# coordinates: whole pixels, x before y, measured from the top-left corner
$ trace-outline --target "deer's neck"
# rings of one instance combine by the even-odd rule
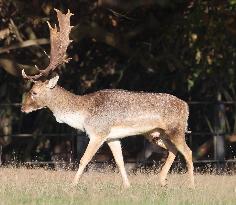
[[[85,129],[82,127],[84,127],[83,123],[86,116],[86,110],[85,103],[83,99],[83,96],[79,96],[72,93],[58,86],[55,87],[55,88],[51,90],[50,97],[46,98],[49,99],[46,106],[52,111],[56,119],[59,123],[65,123],[74,128],[82,130]]]

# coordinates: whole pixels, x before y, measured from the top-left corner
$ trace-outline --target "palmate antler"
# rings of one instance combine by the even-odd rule
[[[60,10],[54,9],[56,11],[59,24],[59,31],[56,25],[55,24],[55,28],[52,27],[49,22],[47,22],[50,30],[50,41],[51,45],[50,58],[50,62],[46,69],[42,70],[39,70],[39,74],[32,76],[27,76],[23,68],[22,72],[22,76],[26,79],[33,81],[35,81],[41,77],[44,76],[48,76],[49,73],[54,70],[60,65],[64,63],[67,63],[70,59],[71,58],[67,58],[66,52],[68,45],[73,41],[69,39],[69,35],[71,30],[74,26],[70,26],[70,18],[73,14],[68,10],[67,14],[63,14]]]

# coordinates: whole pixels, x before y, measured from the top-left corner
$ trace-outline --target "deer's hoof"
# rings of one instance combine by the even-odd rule
[[[123,184],[124,189],[127,189],[131,187],[130,183],[128,182]]]
[[[73,182],[72,180],[71,187],[76,187],[78,184],[78,182],[74,180]]]
[[[160,179],[159,182],[162,188],[163,187],[167,187],[167,180],[165,179]]]

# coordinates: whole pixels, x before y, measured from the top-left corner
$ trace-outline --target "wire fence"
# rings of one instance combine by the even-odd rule
[[[232,135],[233,133],[223,131],[219,129],[212,131],[193,131],[187,135],[187,141],[189,145],[193,150],[194,162],[196,164],[203,164],[214,163],[219,165],[223,163],[225,164],[230,163],[236,163],[236,141],[232,140],[226,144],[226,137]],[[73,154],[76,160],[78,156],[79,150],[78,143],[79,135],[82,135],[75,132],[70,132],[68,133],[40,133],[39,135],[48,137],[49,138],[56,138],[58,137],[70,139],[72,142]],[[208,105],[212,107],[221,105],[230,106],[236,106],[236,101],[192,101],[188,103],[190,107],[190,111],[193,106],[198,106],[202,107]],[[27,138],[34,138],[35,133],[14,133],[14,132],[10,134],[11,140],[18,139],[23,140]],[[0,108],[9,107],[14,107],[20,110],[21,103],[6,103],[4,104],[0,104]],[[30,164],[53,164],[53,161],[41,161],[35,160],[33,161],[28,161],[23,163]],[[4,146],[0,146],[0,155],[4,155]],[[135,160],[127,160],[128,163],[135,163]],[[194,119],[194,115],[190,113],[190,122],[192,117]],[[74,159],[72,163],[77,162]],[[200,123],[204,119],[200,119]],[[232,115],[236,115],[233,112]],[[145,146],[142,148],[145,149]]]

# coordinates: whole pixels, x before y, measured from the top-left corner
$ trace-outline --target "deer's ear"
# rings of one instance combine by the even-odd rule
[[[51,89],[55,87],[59,79],[59,76],[57,75],[53,77],[48,81],[48,82],[46,87]]]

